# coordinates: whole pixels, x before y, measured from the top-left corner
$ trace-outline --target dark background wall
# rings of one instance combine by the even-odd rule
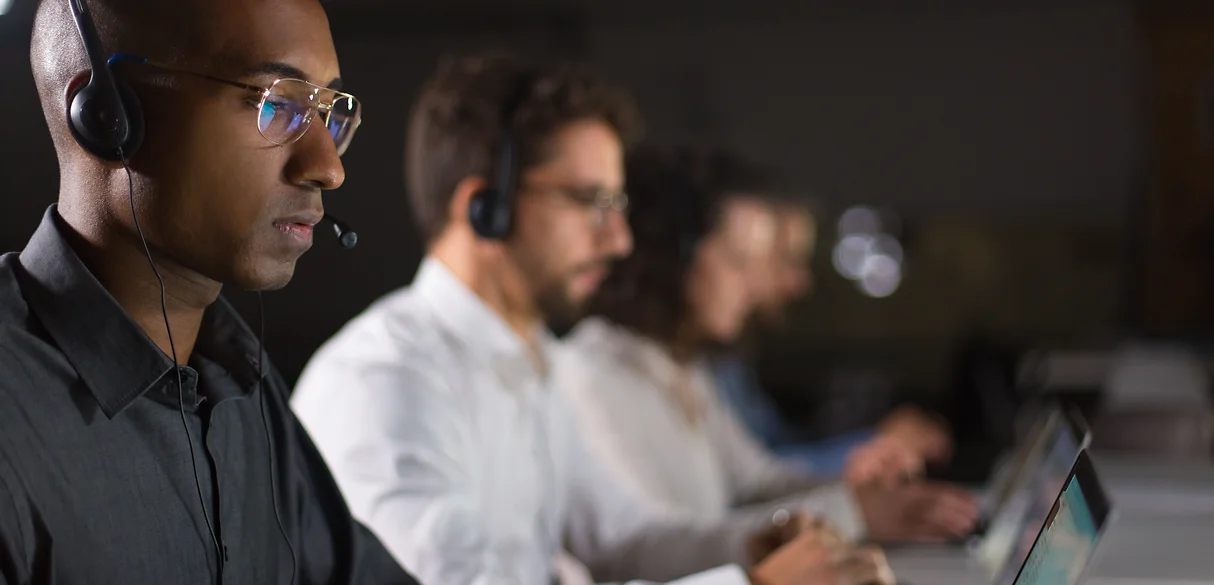
[[[951,349],[963,333],[978,327],[999,338],[1039,341],[1081,338],[1119,323],[1128,292],[1128,245],[1137,227],[1131,215],[1144,178],[1143,66],[1130,0],[847,2],[629,0],[625,2],[378,2],[329,2],[344,78],[365,103],[366,120],[347,157],[347,186],[327,197],[326,207],[358,228],[362,243],[355,252],[342,251],[325,238],[303,259],[291,287],[266,295],[268,347],[288,378],[293,378],[316,346],[371,300],[409,281],[421,254],[401,188],[402,135],[413,95],[442,53],[502,45],[539,58],[584,58],[635,90],[649,121],[650,139],[665,143],[702,139],[728,145],[781,166],[799,187],[836,211],[856,202],[891,206],[907,225],[908,273],[902,289],[889,299],[866,299],[831,271],[825,254],[820,254],[818,296],[798,310],[780,346],[825,357],[851,351],[877,351],[906,385],[929,390],[945,383]],[[0,164],[6,183],[0,206],[0,248],[19,249],[55,195],[57,178],[53,154],[35,98],[26,53],[29,1],[17,0],[13,13],[0,17],[0,102],[6,117]],[[804,369],[775,365],[771,376],[795,385],[811,377]],[[247,295],[231,293],[243,310],[252,306]]]

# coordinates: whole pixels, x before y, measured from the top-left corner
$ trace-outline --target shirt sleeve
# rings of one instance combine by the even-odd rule
[[[699,585],[722,584],[746,585],[748,581],[741,566],[746,563],[745,542],[755,525],[748,523],[730,523],[706,522],[652,505],[606,470],[588,450],[579,432],[574,426],[571,412],[564,410],[569,414],[556,417],[563,423],[561,437],[569,465],[570,479],[565,535],[565,543],[569,550],[589,567],[595,578],[601,581],[622,581],[628,579],[667,581]]]
[[[293,461],[289,468],[293,475],[291,482],[298,497],[286,499],[285,509],[290,509],[290,503],[297,504],[298,535],[294,544],[298,568],[298,582],[303,584],[384,585],[418,585],[417,581],[403,570],[374,535],[368,529],[353,518],[333,478],[313,443],[281,396],[275,396],[277,410],[283,414],[285,433],[294,448],[290,451]],[[270,387],[286,388],[285,382],[275,373],[276,383]]]
[[[858,539],[865,530],[863,518],[849,488],[841,482],[810,475],[783,462],[761,445],[722,402],[712,387],[711,377],[704,375],[700,378],[707,387],[701,394],[705,402],[707,430],[727,477],[735,503],[741,506],[732,516],[745,518],[754,515],[767,518],[777,508],[788,507],[828,518],[847,538]]]
[[[426,360],[408,358],[403,360],[362,361],[348,368],[338,358],[312,369],[302,380],[296,395],[324,387],[340,388],[340,393],[316,392],[312,395],[340,396],[340,400],[296,400],[295,406],[322,448],[356,517],[367,523],[396,559],[427,585],[523,585],[526,580],[517,571],[516,554],[506,550],[495,550],[487,532],[485,511],[480,508],[480,490],[492,487],[479,485],[474,473],[471,424],[464,406]]]

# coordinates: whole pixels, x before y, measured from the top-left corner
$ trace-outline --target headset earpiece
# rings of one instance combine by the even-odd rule
[[[471,196],[468,207],[469,221],[477,235],[483,239],[496,240],[504,239],[509,234],[512,217],[512,205],[507,197],[503,197],[498,187],[487,187],[478,191]]]
[[[67,124],[73,136],[81,146],[94,155],[105,160],[116,161],[129,158],[137,151],[143,140],[144,126],[141,106],[133,90],[116,79],[107,60],[101,56],[101,48],[96,29],[84,0],[67,0],[91,68],[89,81],[76,89],[71,96],[67,113]]]
[[[108,99],[97,97],[95,80],[82,85],[72,94],[68,114],[68,126],[72,135],[81,146],[96,157],[109,161],[118,161],[131,158],[141,145],[144,137],[144,123],[141,106],[137,96],[127,84],[115,80],[115,87],[123,113],[116,117],[112,114],[113,109],[107,105]]]
[[[469,200],[468,219],[475,233],[483,239],[496,240],[506,239],[511,229],[514,199],[519,171],[519,145],[516,139],[514,124],[519,109],[532,90],[538,75],[534,70],[521,73],[503,106],[499,122],[501,127],[494,149],[494,182],[473,194]]]

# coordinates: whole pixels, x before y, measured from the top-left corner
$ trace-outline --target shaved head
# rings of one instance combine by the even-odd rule
[[[200,23],[213,22],[216,15],[215,5],[225,3],[199,0],[85,0],[97,29],[104,59],[117,52],[136,54],[172,64],[183,64],[205,60],[214,51],[214,35]],[[75,76],[90,68],[81,40],[70,11],[68,0],[42,0],[35,19],[30,52],[31,64],[44,113],[62,162],[65,147],[72,139],[66,126],[65,107],[65,92]]]
[[[291,278],[297,258],[311,245],[311,223],[322,213],[321,192],[341,185],[345,174],[332,136],[320,121],[289,145],[270,142],[261,134],[262,96],[280,77],[296,78],[322,86],[333,84],[341,76],[326,15],[318,0],[83,0],[98,32],[102,60],[118,53],[141,56],[149,62],[127,61],[113,65],[116,80],[131,89],[139,105],[127,114],[141,116],[145,128],[143,144],[129,159],[132,189],[121,164],[101,160],[78,144],[68,128],[67,113],[74,91],[90,81],[90,66],[67,0],[42,0],[36,16],[30,51],[31,63],[47,123],[55,143],[61,170],[59,213],[90,242],[122,239],[141,246],[134,220],[136,211],[152,253],[191,282],[231,283],[246,289],[278,288]]]

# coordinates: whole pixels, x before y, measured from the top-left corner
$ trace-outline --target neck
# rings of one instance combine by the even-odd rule
[[[60,214],[73,231],[72,244],[78,255],[94,276],[152,341],[168,356],[176,355],[177,364],[183,365],[188,362],[197,340],[205,309],[217,299],[222,285],[170,261],[151,246],[152,256],[163,282],[163,305],[161,284],[151,266],[139,237],[121,225],[95,216],[89,207],[75,205],[61,197]],[[171,339],[165,323],[166,317],[171,331]]]
[[[429,255],[442,263],[492,310],[504,320],[511,329],[535,351],[537,342],[536,332],[543,321],[532,295],[528,293],[512,264],[499,246],[476,242],[458,241],[455,237],[441,238],[430,246]]]

